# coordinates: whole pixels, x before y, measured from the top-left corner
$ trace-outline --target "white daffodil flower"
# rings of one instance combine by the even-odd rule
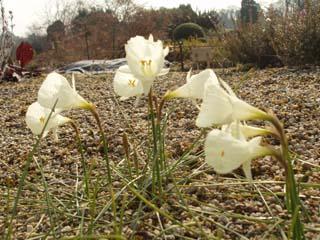
[[[92,104],[88,102],[82,97],[78,94],[75,88],[74,77],[73,78],[73,87],[71,87],[67,79],[63,76],[55,72],[51,72],[46,78],[42,84],[39,90],[38,95],[38,101],[43,107],[51,109],[54,105],[57,100],[56,108],[64,110],[75,108],[80,108],[87,109],[92,107]]]
[[[27,125],[31,130],[34,135],[40,135],[47,121],[51,111],[51,109],[45,108],[41,106],[37,101],[29,106],[26,115],[26,123]],[[56,136],[56,128],[72,120],[57,113],[53,112],[44,131],[43,136],[44,137],[45,137],[51,129],[55,132],[55,138]]]
[[[202,71],[199,73],[192,76],[191,75],[191,70],[188,72],[186,84],[183,85],[177,89],[173,91],[168,93],[166,97],[171,98],[179,97],[182,98],[198,99],[202,99],[204,95],[205,86],[208,81],[209,81],[213,84],[215,84],[219,85],[219,82],[213,70],[209,69]]]
[[[270,149],[266,147],[260,146],[261,137],[256,137],[248,141],[241,135],[240,139],[234,137],[231,133],[225,131],[214,129],[208,135],[205,142],[205,160],[209,165],[213,167],[216,172],[220,174],[224,174],[229,173],[236,169],[242,165],[246,176],[248,179],[252,179],[251,172],[251,161],[256,158],[261,157],[268,155],[273,155]]]
[[[144,93],[144,89],[142,83],[142,81],[138,79],[132,74],[131,74],[127,65],[123,66],[121,66],[116,72],[113,83],[114,90],[116,94],[124,98],[128,98],[129,97],[142,95]]]
[[[126,55],[126,59],[128,63],[130,69],[133,75],[134,75],[141,80],[149,81],[153,81],[156,76],[164,74],[168,72],[168,69],[163,69],[164,67],[165,58],[169,52],[169,47],[163,48],[163,43],[159,40],[155,42],[152,35],[150,35],[149,39],[145,39],[145,38],[141,36],[137,36],[130,39],[125,46]]]
[[[228,125],[223,125],[221,129],[221,131],[231,134],[233,137],[242,141],[247,141],[248,138],[265,135],[272,134],[269,130],[261,128],[254,127],[243,124],[238,121],[232,123]],[[250,180],[252,179],[251,168],[251,161],[247,161],[242,164],[242,168],[245,174],[246,178]]]
[[[145,38],[141,36],[137,36],[129,40],[125,46],[127,65],[120,67],[117,71],[114,80],[114,89],[117,94],[123,98],[126,98],[143,94],[147,95],[149,92],[154,80],[158,76],[163,75],[168,73],[169,69],[164,67],[165,58],[169,51],[168,47],[164,48],[162,42],[159,40],[155,42],[152,35],[150,35],[149,39],[145,39]]]
[[[235,121],[239,120],[266,119],[268,118],[268,114],[259,109],[254,107],[247,103],[239,99],[234,93],[230,92],[231,88],[224,82],[223,85],[228,91],[224,90],[221,86],[210,82],[206,82],[203,100],[198,117],[197,116],[196,125],[199,127],[210,127],[215,124],[218,125],[229,124]]]

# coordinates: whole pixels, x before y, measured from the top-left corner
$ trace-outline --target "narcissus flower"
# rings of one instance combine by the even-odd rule
[[[41,106],[37,101],[29,106],[26,115],[26,123],[27,125],[31,130],[34,135],[40,135],[47,121],[51,111],[51,109],[45,108]],[[55,112],[53,112],[44,131],[43,136],[44,137],[47,135],[50,130],[52,130],[56,132],[57,127],[71,121],[71,119],[63,116]]]
[[[264,147],[260,145],[261,137],[256,137],[248,141],[244,137],[240,135],[240,138],[236,138],[229,132],[222,130],[213,129],[208,135],[205,142],[205,160],[209,165],[213,167],[216,172],[220,174],[224,174],[229,173],[236,169],[242,165],[246,176],[249,179],[251,179],[251,161],[256,158],[261,157],[268,155],[272,155],[272,151],[268,147]]]
[[[220,85],[209,82],[206,83],[203,100],[200,110],[199,114],[196,120],[196,125],[199,127],[210,127],[215,124],[218,125],[229,124],[235,121],[240,120],[266,119],[268,118],[268,114],[261,110],[252,106],[249,104],[241,100],[233,93],[231,89],[227,84],[223,82],[224,88]],[[228,91],[224,90],[229,89]]]
[[[212,84],[216,84],[219,85],[219,82],[216,75],[215,74],[212,69],[209,69],[202,71],[199,73],[192,76],[191,75],[191,69],[189,72],[187,76],[187,80],[186,84],[183,85],[177,89],[173,91],[167,93],[165,97],[168,98],[183,98],[198,99],[202,99],[204,95],[204,92],[206,83],[210,81]]]
[[[131,74],[129,69],[127,65],[123,66],[121,66],[116,72],[113,83],[114,90],[118,95],[124,97],[122,98],[127,98],[129,97],[142,95],[144,92],[142,81],[138,79],[133,75]]]
[[[54,105],[57,100],[56,108],[64,110],[75,108],[80,108],[87,109],[92,107],[92,104],[88,102],[82,97],[78,94],[75,88],[74,79],[73,80],[73,86],[72,88],[66,78],[59,74],[52,71],[46,78],[42,84],[39,90],[38,95],[38,101],[41,106],[51,109]]]
[[[145,38],[141,36],[137,36],[130,39],[125,46],[126,55],[126,59],[128,63],[130,69],[133,75],[134,75],[141,80],[147,80],[151,81],[160,74],[164,74],[168,72],[167,68],[164,71],[164,66],[165,58],[169,52],[169,47],[163,48],[163,43],[159,40],[154,42],[153,36],[150,34],[149,39],[145,39]]]
[[[116,93],[120,96],[125,98],[127,97],[138,96],[143,94],[147,95],[149,92],[155,78],[158,76],[166,74],[169,72],[169,68],[164,68],[165,58],[169,51],[168,47],[164,48],[162,42],[159,40],[155,42],[153,39],[152,35],[150,35],[149,39],[145,39],[145,38],[141,36],[137,36],[129,40],[125,46],[127,65],[120,67],[117,71],[114,80],[114,89]]]

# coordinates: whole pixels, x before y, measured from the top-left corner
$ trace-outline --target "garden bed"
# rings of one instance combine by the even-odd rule
[[[220,236],[224,239],[281,239],[281,232],[287,232],[290,219],[285,209],[284,194],[284,172],[276,160],[269,157],[254,160],[252,166],[254,185],[245,180],[241,170],[223,176],[215,174],[212,169],[203,162],[203,136],[190,152],[190,148],[200,135],[200,131],[195,125],[195,120],[198,110],[191,101],[183,99],[174,99],[165,105],[164,112],[170,112],[166,140],[166,154],[168,165],[172,165],[186,153],[185,160],[173,171],[164,186],[164,193],[160,200],[147,195],[143,196],[175,219],[170,220],[133,196],[131,191],[124,186],[122,176],[129,176],[123,143],[124,132],[128,137],[132,151],[137,158],[138,169],[143,169],[148,159],[148,113],[146,97],[142,97],[138,103],[134,99],[119,101],[112,89],[113,73],[102,75],[86,76],[76,75],[76,86],[79,93],[87,99],[95,103],[102,120],[109,145],[109,157],[112,162],[115,193],[119,193],[117,223],[122,219],[122,235],[127,238],[142,239],[196,239],[200,236]],[[96,190],[95,207],[84,195],[81,190],[82,167],[73,130],[68,124],[60,128],[60,141],[56,143],[50,135],[42,141],[39,151],[35,156],[38,164],[42,164],[52,201],[53,208],[48,212],[53,213],[54,231],[50,231],[50,225],[41,173],[35,161],[31,165],[18,208],[18,215],[14,225],[14,239],[44,239],[46,234],[60,238],[85,234],[91,225],[93,239],[101,239],[111,233],[113,217],[111,209],[104,211],[109,205],[110,197],[105,177],[106,173],[98,131],[92,116],[83,110],[73,110],[63,114],[78,122],[85,151],[85,158],[90,169],[92,169],[90,181],[92,191]],[[242,99],[260,108],[273,110],[284,123],[288,136],[305,215],[304,220],[307,239],[317,239],[320,233],[319,207],[320,203],[320,68],[304,70],[280,68],[246,72],[238,72],[234,69],[220,69],[216,71],[217,75],[232,85]],[[35,140],[24,121],[27,108],[36,98],[43,77],[19,83],[8,82],[0,84],[0,197],[0,236],[4,231],[4,223],[12,205],[20,176],[28,154]],[[172,72],[156,80],[155,91],[160,97],[169,89],[173,89],[185,82],[186,73]],[[138,172],[133,172],[127,181],[142,178]]]

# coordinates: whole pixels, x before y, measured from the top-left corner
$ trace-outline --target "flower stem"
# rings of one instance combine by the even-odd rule
[[[293,221],[292,220],[292,225],[290,229],[292,229],[292,234],[291,238],[295,240],[305,239],[303,227],[303,223],[301,222],[300,215],[301,204],[294,174],[291,160],[289,152],[289,148],[288,141],[287,137],[284,131],[283,125],[277,117],[273,113],[269,113],[270,118],[268,119],[272,124],[276,130],[278,136],[280,140],[282,157],[282,163],[285,167],[286,181],[286,202],[288,211],[291,213]]]
[[[112,202],[112,209],[114,220],[114,233],[117,234],[118,234],[118,229],[116,221],[117,212],[117,208],[115,198],[114,192],[112,184],[111,170],[110,165],[110,161],[108,155],[108,146],[103,128],[101,122],[100,118],[95,106],[93,105],[91,105],[91,106],[89,109],[96,121],[98,126],[101,138],[103,145],[104,155],[104,159],[106,164],[107,170],[107,176],[108,184]]]
[[[84,156],[83,145],[82,147],[80,132],[78,128],[76,123],[73,121],[69,122],[75,131],[76,135],[76,139],[78,147],[78,150],[81,156],[81,162],[83,170],[84,176],[85,188],[85,192],[87,196],[87,199],[90,199],[89,184],[89,178],[87,170],[87,168]]]
[[[125,134],[127,133],[123,133],[122,140],[125,153],[127,164],[128,169],[130,178],[133,179],[132,170],[130,159],[130,155],[129,151],[130,149],[127,135]]]
[[[51,230],[53,233],[53,238],[56,239],[57,239],[55,229],[55,217],[56,213],[53,205],[51,196],[49,192],[48,186],[43,169],[43,164],[42,166],[41,158],[38,162],[35,157],[34,159],[37,166],[40,171],[43,185],[45,193],[45,197],[47,206],[47,209],[49,217],[50,226]]]
[[[157,121],[159,142],[159,146],[160,150],[159,149],[160,154],[160,158],[161,168],[162,171],[166,171],[167,169],[167,165],[165,151],[165,134],[166,132],[169,115],[169,114],[166,113],[164,118],[162,118],[162,111],[165,103],[167,99],[164,96],[161,100],[157,110]],[[163,122],[163,124],[161,127],[161,122]]]
[[[151,119],[152,130],[153,142],[153,151],[152,172],[152,190],[154,194],[156,191],[156,189],[155,185],[157,184],[160,195],[162,194],[162,183],[160,169],[160,165],[158,155],[158,136],[157,132],[158,119],[156,123],[153,101],[153,92],[151,88],[148,96],[149,110],[149,111]]]

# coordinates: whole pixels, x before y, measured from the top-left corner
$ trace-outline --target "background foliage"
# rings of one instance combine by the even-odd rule
[[[254,0],[243,0],[241,10],[232,9],[218,11],[210,10],[203,12],[193,10],[190,5],[181,5],[175,8],[146,9],[130,0],[107,1],[103,8],[95,8],[82,5],[72,6],[72,8],[76,14],[67,14],[70,6],[60,7],[60,12],[50,19],[46,19],[47,27],[45,33],[38,31],[40,27],[33,26],[27,39],[33,46],[37,54],[36,64],[47,63],[53,66],[61,65],[74,61],[86,59],[110,59],[124,56],[124,45],[129,38],[136,35],[148,36],[151,32],[156,39],[167,39],[166,42],[172,47],[169,61],[180,61],[179,48],[174,47],[173,31],[179,24],[190,23],[198,24],[205,31],[206,40],[186,39],[183,51],[188,53],[193,46],[211,46],[216,54],[213,60],[215,66],[230,66],[240,64],[247,64],[258,67],[290,65],[319,64],[320,52],[319,48],[320,40],[320,2],[311,0],[302,1],[284,0],[266,9],[261,8]],[[187,61],[190,54],[184,54]]]

